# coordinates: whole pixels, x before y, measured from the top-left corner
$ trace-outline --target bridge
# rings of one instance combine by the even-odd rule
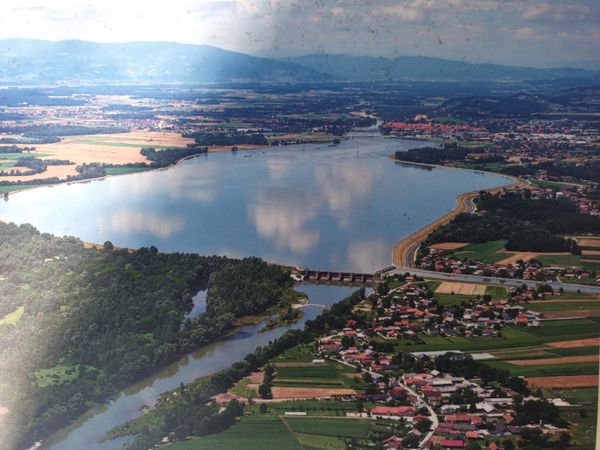
[[[308,269],[303,269],[296,272],[291,276],[297,281],[324,282],[328,282],[350,284],[371,285],[375,285],[383,282],[378,273],[372,274],[366,273],[344,272]]]

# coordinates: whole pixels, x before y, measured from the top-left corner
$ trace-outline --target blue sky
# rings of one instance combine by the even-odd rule
[[[121,42],[137,40],[170,41],[213,45],[240,52],[272,56],[295,55],[317,52],[383,56],[414,55],[433,56],[477,62],[493,62],[537,66],[559,66],[570,65],[600,68],[600,0],[294,0],[151,0],[147,1],[115,0],[55,0],[51,2],[36,0],[2,0],[0,7],[0,38],[21,37],[47,39],[84,39],[103,42]]]

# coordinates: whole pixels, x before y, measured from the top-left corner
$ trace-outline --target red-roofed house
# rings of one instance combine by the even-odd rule
[[[456,439],[444,439],[439,442],[439,443],[441,447],[445,449],[449,449],[464,448],[465,444],[464,441]]]
[[[410,417],[414,416],[416,412],[416,408],[413,406],[403,406],[395,407],[379,406],[375,406],[371,411],[371,416],[383,419],[388,419],[397,420],[403,417]]]

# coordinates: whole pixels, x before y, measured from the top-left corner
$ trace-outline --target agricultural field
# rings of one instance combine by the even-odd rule
[[[462,259],[472,258],[488,263],[494,263],[507,257],[506,253],[498,253],[498,251],[502,250],[507,241],[505,240],[499,240],[495,241],[491,241],[483,243],[473,243],[463,247],[451,253],[451,256]]]
[[[272,385],[273,399],[294,398],[325,397],[333,395],[339,395],[352,394],[363,387],[363,381],[355,378],[355,370],[341,364],[329,361],[321,365],[314,365],[299,361],[295,364],[290,362],[284,365],[276,365],[276,371]]]
[[[585,270],[596,271],[600,270],[600,255],[541,255],[535,259],[547,265],[563,266],[567,267],[580,266]]]
[[[578,301],[542,301],[527,305],[528,309],[543,313],[545,319],[555,319],[573,317],[596,317],[600,316],[600,301],[592,300],[582,300]]]
[[[454,293],[455,294],[471,296],[483,295],[486,290],[486,286],[484,285],[472,283],[454,282],[449,282],[443,281],[438,287],[435,291],[435,293],[448,294]]]
[[[548,364],[517,365],[502,361],[486,361],[486,364],[495,368],[509,371],[512,376],[538,377],[571,376],[574,375],[598,375],[598,360],[590,362],[570,362],[566,361],[562,365],[555,362]]]
[[[188,440],[164,447],[170,450],[220,450],[248,450],[299,449],[310,450],[323,449],[342,450],[346,449],[346,441],[350,439],[366,439],[370,432],[370,425],[368,421],[361,420],[343,419],[332,417],[283,417],[282,413],[270,404],[268,414],[261,414],[251,408],[249,412],[253,415],[245,415],[232,427],[218,434]],[[290,405],[287,405],[289,411]]]
[[[281,402],[268,402],[268,410],[269,414],[282,415],[286,412],[306,412],[308,417],[346,417],[346,413],[356,411],[356,403],[330,400],[289,400]],[[247,405],[245,411],[250,414],[259,414],[259,405],[255,404],[253,405]],[[368,408],[371,404],[367,402],[363,406]]]
[[[506,298],[508,293],[506,288],[501,286],[487,286],[485,290],[485,295],[489,295],[494,299],[504,299]]]
[[[496,338],[475,337],[471,338],[459,337],[446,338],[438,336],[421,336],[422,343],[417,344],[403,340],[398,341],[397,350],[406,352],[447,350],[480,351],[487,351],[538,345],[559,341],[564,341],[597,337],[599,324],[594,319],[578,319],[560,320],[544,322],[544,326],[540,328],[526,328],[508,324],[502,331],[502,337]]]
[[[171,450],[246,450],[250,448],[254,450],[271,450],[278,449],[303,450],[296,438],[279,417],[268,415],[262,416],[243,416],[240,421],[227,430],[217,434],[180,442],[164,448]]]

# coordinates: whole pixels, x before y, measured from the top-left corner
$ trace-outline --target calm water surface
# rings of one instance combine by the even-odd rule
[[[256,151],[244,151],[205,155],[186,161],[171,169],[110,178],[98,181],[41,188],[21,193],[0,204],[0,219],[20,223],[31,223],[42,231],[62,235],[73,235],[92,242],[112,241],[114,245],[133,248],[154,245],[162,251],[179,251],[226,255],[234,257],[259,256],[269,261],[326,269],[371,271],[390,265],[392,244],[453,208],[458,193],[509,183],[507,179],[496,175],[441,168],[427,168],[397,164],[386,158],[395,151],[426,145],[426,143],[379,137],[355,137],[335,147],[324,145],[300,145]]]

